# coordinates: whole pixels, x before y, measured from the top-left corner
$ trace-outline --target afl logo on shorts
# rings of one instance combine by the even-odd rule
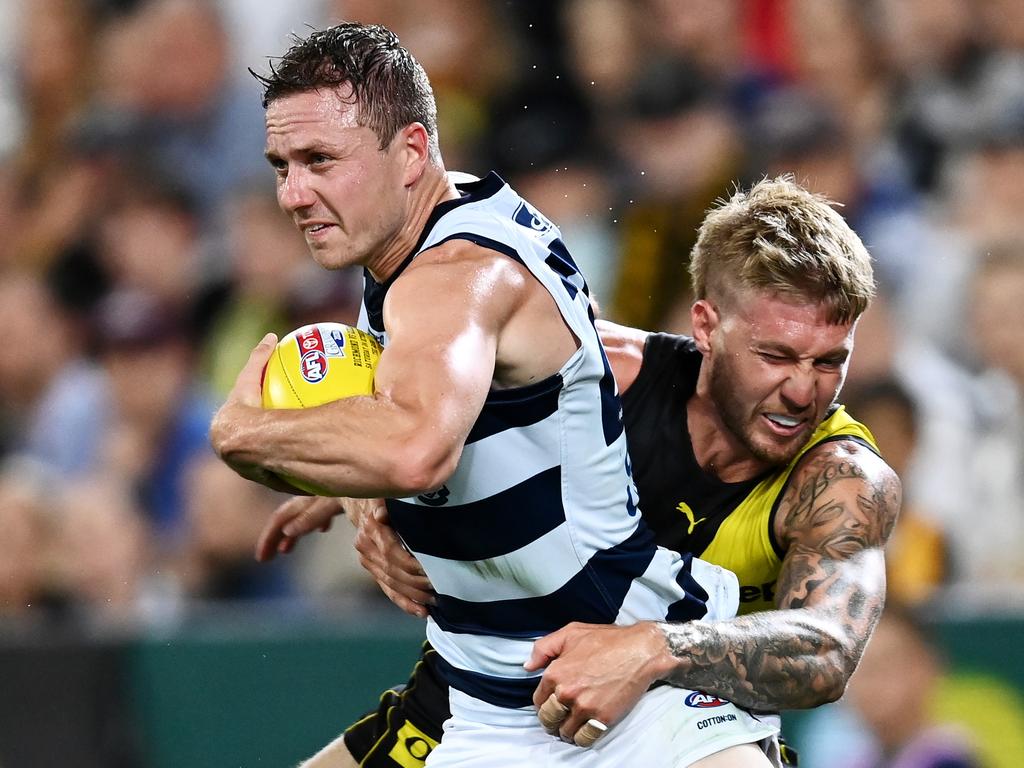
[[[323,380],[326,375],[327,369],[327,358],[323,351],[317,349],[313,349],[303,354],[300,363],[300,371],[303,378],[310,383],[318,383]]]
[[[726,705],[728,702],[717,697],[709,694],[697,691],[689,694],[684,701],[686,705],[693,708],[712,708]]]

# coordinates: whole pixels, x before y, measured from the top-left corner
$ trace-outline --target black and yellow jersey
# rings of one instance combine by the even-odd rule
[[[690,553],[735,572],[740,580],[740,614],[774,608],[774,590],[784,553],[774,535],[774,516],[793,470],[808,449],[834,439],[854,440],[877,452],[875,441],[867,428],[850,417],[841,405],[833,408],[803,449],[784,469],[771,469],[761,475],[742,482],[726,483],[703,471],[694,456],[687,425],[686,403],[695,391],[702,356],[691,338],[666,334],[650,334],[645,345],[642,366],[634,383],[624,394],[624,420],[641,511],[661,546]]]

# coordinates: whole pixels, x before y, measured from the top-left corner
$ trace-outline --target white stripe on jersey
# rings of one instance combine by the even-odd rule
[[[462,669],[475,671],[497,677],[514,678],[522,678],[541,677],[539,672],[527,672],[522,665],[510,665],[509,659],[527,659],[532,651],[534,640],[522,640],[489,636],[460,634],[458,644],[452,643],[450,634],[442,631],[432,619],[428,619],[426,633],[428,642],[451,664]]]
[[[732,618],[737,614],[739,603],[739,585],[737,576],[731,571],[695,557],[691,562],[691,573],[700,585],[708,592],[707,613],[704,619],[710,621]]]
[[[630,625],[657,615],[666,602],[675,602],[683,597],[683,590],[675,580],[684,563],[675,552],[660,547],[644,575],[634,580],[614,622],[620,625]],[[739,591],[738,579],[732,572],[693,557],[691,564],[691,572],[701,586],[709,592],[708,611],[705,620],[734,617],[738,607]]]
[[[493,558],[473,561],[448,560],[414,552],[427,574],[437,574],[431,578],[435,590],[442,594],[473,602],[486,602],[542,596],[554,592],[575,576],[594,552],[579,551],[575,553],[568,525],[563,523],[551,531],[512,553]],[[545,568],[538,568],[537,563],[545,563]]]
[[[557,412],[535,424],[494,434],[465,446],[458,465],[465,471],[457,472],[445,485],[460,504],[476,502],[490,497],[508,488],[519,484],[542,472],[560,464],[560,418]],[[501,472],[475,471],[480,467],[501,467]],[[400,499],[406,503],[423,505],[416,497]]]

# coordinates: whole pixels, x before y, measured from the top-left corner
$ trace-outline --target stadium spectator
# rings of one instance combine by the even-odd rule
[[[186,335],[182,318],[174,309],[148,293],[124,289],[111,293],[97,311],[97,339],[100,363],[110,382],[112,401],[101,448],[103,471],[121,479],[138,494],[146,520],[152,525],[161,551],[172,552],[181,548],[186,542],[185,483],[186,468],[195,457],[210,454],[207,432],[214,405],[194,374],[194,351]]]
[[[45,617],[47,612],[61,603],[55,587],[51,566],[53,555],[55,514],[45,490],[46,474],[40,474],[22,462],[7,462],[0,470],[0,530],[4,531],[0,539],[0,630],[6,620]]]
[[[921,509],[920,503],[905,490],[900,516],[886,549],[886,576],[887,598],[908,604],[922,602],[934,596],[936,589],[948,581],[951,575],[948,562],[948,546],[944,529],[935,514]],[[845,405],[872,431],[882,453],[888,462],[901,478],[906,477],[908,468],[917,450],[920,431],[920,412],[910,393],[895,379],[877,379],[857,387],[848,387],[843,398]]]
[[[69,609],[82,626],[132,625],[146,618],[147,594],[161,569],[153,567],[151,528],[137,504],[132,489],[116,477],[96,475],[65,484],[57,493],[56,537],[54,560],[57,580],[69,604]]]
[[[984,255],[968,291],[970,308],[969,330],[981,368],[978,403],[982,424],[979,438],[965,477],[972,489],[974,508],[984,513],[962,515],[951,535],[960,580],[976,585],[988,585],[1019,590],[1024,581],[1024,467],[1024,348],[1020,330],[1024,325],[1024,241],[1014,240],[995,245]]]
[[[252,346],[270,329],[282,335],[290,330],[288,312],[289,297],[297,290],[302,275],[310,270],[304,242],[278,207],[273,194],[262,184],[255,188],[250,186],[236,190],[226,208],[227,275],[219,289],[220,296],[205,334],[202,355],[203,377],[217,396],[226,397],[238,369],[245,361]]]
[[[253,543],[258,537],[265,520],[280,502],[280,495],[242,479],[223,464],[212,453],[194,458],[184,471],[184,503],[189,531],[188,544],[179,564],[182,585],[187,595],[208,600],[249,600],[294,596],[294,585],[285,564],[279,563],[263,568],[252,557]]]
[[[11,453],[23,454],[47,465],[62,475],[81,473],[95,467],[103,416],[109,400],[106,382],[100,370],[84,353],[85,335],[63,308],[59,306],[48,287],[39,277],[27,272],[7,270],[0,274],[0,326],[4,329],[5,343],[0,346],[0,455]]]

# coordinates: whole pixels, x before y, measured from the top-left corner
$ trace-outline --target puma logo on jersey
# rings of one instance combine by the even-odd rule
[[[685,515],[689,522],[687,534],[691,534],[699,523],[703,522],[708,518],[704,517],[695,520],[695,514],[688,504],[681,502],[676,506],[678,511]]]

